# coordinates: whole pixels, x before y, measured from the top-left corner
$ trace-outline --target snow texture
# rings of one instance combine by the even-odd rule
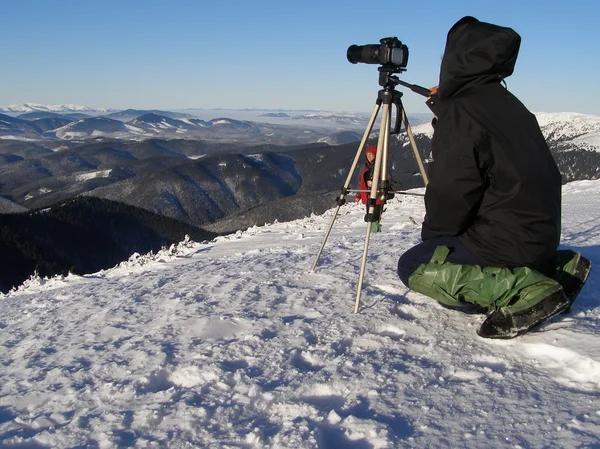
[[[388,205],[382,221],[383,232],[372,235],[360,312],[352,314],[365,236],[364,206],[350,203],[341,208],[316,271],[309,271],[335,210],[293,222],[256,227],[208,242],[185,242],[152,255],[136,255],[117,267],[90,275],[48,279],[32,278],[20,288],[0,298],[0,446],[19,448],[69,447],[274,448],[577,448],[600,447],[600,271],[594,270],[571,311],[515,339],[499,341],[479,338],[475,332],[485,317],[445,309],[432,300],[405,288],[396,277],[398,255],[418,242],[424,209],[421,196],[397,196]],[[579,181],[564,186],[563,247],[578,249],[600,267],[600,181]]]

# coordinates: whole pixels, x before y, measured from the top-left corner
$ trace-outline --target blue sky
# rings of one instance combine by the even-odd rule
[[[382,37],[395,36],[410,48],[408,71],[400,75],[404,81],[428,87],[436,84],[447,31],[457,20],[466,15],[515,29],[522,37],[521,50],[514,75],[507,79],[508,86],[533,112],[557,112],[570,111],[600,115],[600,2],[593,0],[414,1],[298,0],[202,0],[194,1],[172,0],[88,0],[5,0],[0,7],[0,106],[26,102],[49,104],[75,104],[95,107],[163,109],[210,108],[321,109],[325,110],[371,112],[379,91],[377,65],[349,64],[346,59],[347,46],[378,43]],[[403,88],[406,112],[427,112],[423,98]]]

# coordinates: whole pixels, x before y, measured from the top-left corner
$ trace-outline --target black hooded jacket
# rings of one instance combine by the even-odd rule
[[[471,17],[465,17],[455,24],[449,32],[441,67],[437,97],[438,117],[432,142],[433,161],[428,169],[429,181],[425,194],[426,214],[422,230],[423,240],[444,236],[460,236],[462,243],[487,265],[512,268],[520,266],[540,267],[555,254],[560,238],[561,200],[561,177],[534,115],[514,96],[503,87],[501,81],[513,72],[520,44],[520,36],[511,29],[481,22]]]

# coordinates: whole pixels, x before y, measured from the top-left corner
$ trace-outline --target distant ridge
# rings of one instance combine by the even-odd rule
[[[33,103],[24,103],[20,104],[16,104],[0,107],[0,112],[18,113],[17,112],[23,113],[34,112],[56,112],[60,113],[83,112],[93,112],[104,113],[118,111],[118,109],[102,108],[93,108],[85,106],[81,106],[72,104],[48,105]]]
[[[21,213],[29,210],[25,207],[20,205],[4,197],[0,196],[0,214],[6,214]]]

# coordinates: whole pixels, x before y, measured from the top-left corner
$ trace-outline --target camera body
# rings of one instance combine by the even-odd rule
[[[358,63],[375,64],[381,64],[386,71],[399,73],[405,71],[407,66],[409,53],[408,47],[395,37],[388,37],[380,40],[380,44],[369,44],[360,46],[356,45],[351,45],[347,51],[347,58],[350,63],[354,64]]]

